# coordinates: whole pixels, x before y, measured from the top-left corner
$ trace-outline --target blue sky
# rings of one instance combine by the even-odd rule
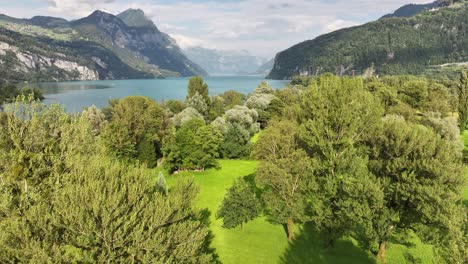
[[[431,0],[244,0],[240,1],[228,0],[222,1],[206,0],[189,1],[185,0],[33,0],[0,0],[0,12],[14,17],[31,17],[35,15],[46,15],[60,17],[68,19],[77,19],[88,15],[93,11],[97,9],[116,14],[130,8],[140,8],[153,20],[160,30],[169,34],[183,47],[196,46],[201,46],[209,48],[235,50],[246,50],[255,55],[270,58],[280,51],[300,42],[337,29],[361,24],[378,18],[387,13],[392,12],[400,6],[410,3],[427,3]]]

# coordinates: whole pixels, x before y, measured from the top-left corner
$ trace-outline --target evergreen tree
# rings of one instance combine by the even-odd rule
[[[166,195],[167,195],[168,190],[166,180],[162,172],[159,172],[156,184],[156,189],[160,192]]]
[[[198,76],[194,76],[189,79],[188,88],[188,92],[186,100],[188,101],[198,92],[199,95],[203,98],[205,102],[208,107],[211,105],[210,101],[208,85],[204,82],[203,78]]]
[[[147,135],[138,143],[137,148],[138,156],[138,160],[143,163],[149,168],[153,168],[157,166],[157,156],[154,143],[150,136]]]
[[[458,103],[459,123],[460,129],[463,133],[463,131],[468,129],[468,74],[467,72],[463,72],[460,79],[460,83],[458,86]]]
[[[217,219],[223,218],[223,227],[228,228],[233,228],[239,226],[243,229],[244,224],[254,219],[260,215],[261,211],[261,203],[255,191],[255,187],[250,184],[244,179],[236,179],[231,187],[227,191],[222,203],[219,208],[216,215]]]

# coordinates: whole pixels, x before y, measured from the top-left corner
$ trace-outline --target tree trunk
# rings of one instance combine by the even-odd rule
[[[244,222],[242,222],[241,225],[241,230],[244,230]]]
[[[288,240],[291,241],[294,239],[294,222],[292,218],[288,218],[287,222],[288,236]]]
[[[382,262],[384,262],[385,258],[386,248],[386,242],[382,241],[384,242],[380,242],[379,246],[379,250],[377,256],[378,260]]]

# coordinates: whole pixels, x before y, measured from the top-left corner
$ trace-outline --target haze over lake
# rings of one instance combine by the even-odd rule
[[[80,111],[84,108],[93,105],[100,107],[105,107],[110,99],[120,98],[133,95],[138,95],[147,96],[159,101],[173,99],[185,99],[187,92],[188,78],[170,78],[168,79],[121,80],[91,81],[57,82],[52,82],[35,84],[32,86],[38,86],[43,92],[46,98],[45,103],[49,104],[56,103],[64,105],[67,111],[74,112]],[[228,77],[206,77],[205,81],[209,86],[210,95],[215,95],[220,94],[228,90],[234,90],[246,94],[252,92],[264,79],[258,76],[230,76]],[[274,88],[284,88],[290,81],[267,80],[270,86]]]

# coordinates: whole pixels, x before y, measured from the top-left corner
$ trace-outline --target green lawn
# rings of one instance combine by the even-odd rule
[[[220,162],[222,169],[218,170],[211,169],[200,173],[187,173],[171,176],[165,176],[170,186],[176,179],[182,177],[194,177],[201,189],[197,204],[200,208],[208,208],[211,212],[211,223],[210,228],[214,235],[212,244],[222,263],[230,264],[239,263],[247,264],[266,263],[328,263],[332,264],[376,263],[375,259],[371,254],[360,249],[355,241],[346,238],[339,241],[333,251],[329,252],[324,248],[323,243],[315,234],[308,225],[296,227],[296,239],[292,244],[288,243],[285,231],[281,225],[274,225],[261,218],[246,224],[243,231],[239,228],[231,229],[222,228],[222,220],[216,220],[214,215],[224,196],[226,190],[232,183],[235,178],[247,176],[255,172],[257,162],[253,161],[221,160]],[[410,234],[410,239],[403,245],[396,242],[390,244],[387,253],[386,263],[432,263],[432,253],[431,246],[422,244],[416,236]],[[155,175],[159,172],[157,168]]]

